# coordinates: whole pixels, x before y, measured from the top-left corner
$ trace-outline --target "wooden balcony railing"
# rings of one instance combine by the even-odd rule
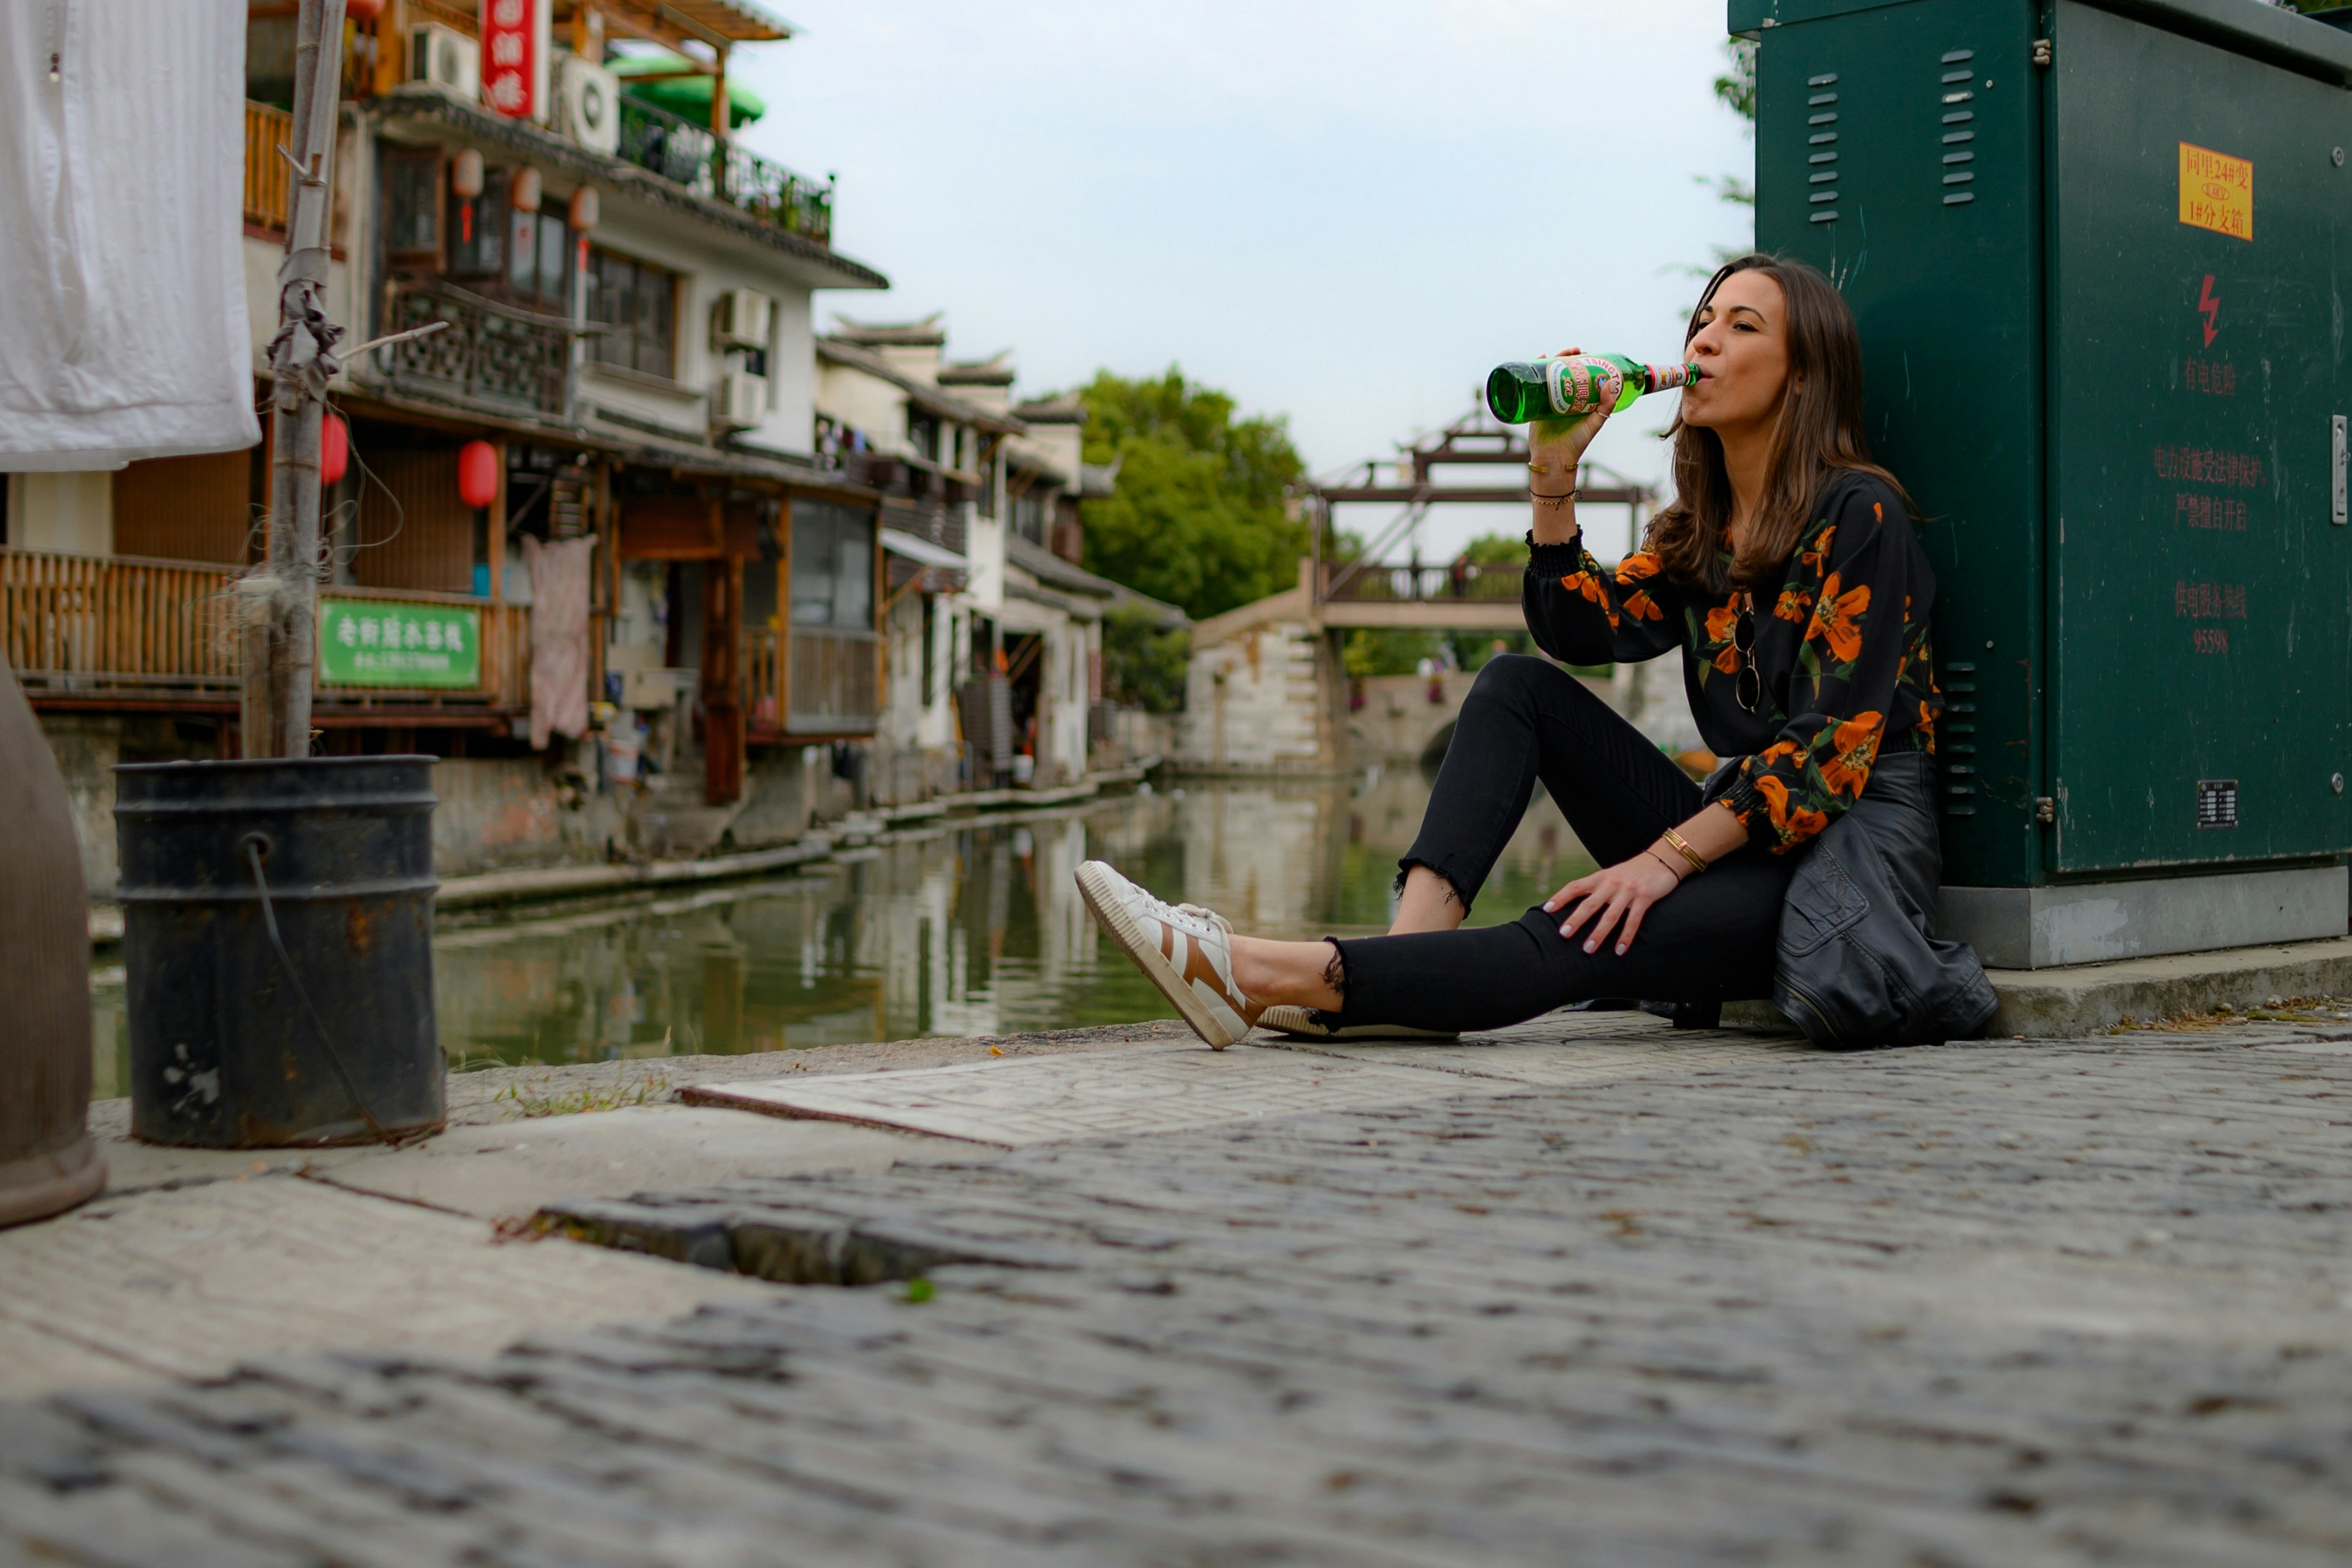
[[[788,700],[783,703],[786,731],[801,734],[871,732],[878,724],[880,637],[870,631],[793,626],[789,636]],[[748,665],[755,679],[762,667],[757,641],[761,637],[774,642],[776,632],[755,633],[753,656]],[[754,719],[761,711],[761,698],[775,698],[772,687],[764,691],[755,684],[751,694]],[[772,654],[766,668],[773,671]]]
[[[1326,577],[1321,600],[1327,603],[1423,603],[1427,604],[1517,602],[1521,595],[1524,570],[1517,566],[1489,564],[1387,565],[1385,564],[1326,566]]]
[[[225,566],[127,557],[89,557],[0,549],[0,647],[26,690],[36,697],[70,694],[145,700],[184,699],[215,703],[236,697],[239,678],[230,599],[236,572]],[[466,596],[380,588],[331,587],[324,597],[473,606],[481,613],[481,683],[477,689],[417,691],[389,688],[320,688],[319,701],[326,708],[383,701],[412,707],[418,700],[517,711],[529,704],[530,610]]]
[[[243,217],[247,225],[282,232],[288,221],[290,166],[278,152],[279,145],[293,145],[292,114],[270,106],[247,100],[245,110]]]
[[[564,417],[568,398],[572,333],[568,323],[441,284],[407,284],[394,293],[386,333],[403,331],[434,321],[450,322],[448,329],[381,351],[378,360],[394,383],[415,383],[427,390],[494,409]]]

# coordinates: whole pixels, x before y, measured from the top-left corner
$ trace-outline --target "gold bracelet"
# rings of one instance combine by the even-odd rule
[[[1709,868],[1709,862],[1703,858],[1675,828],[1668,827],[1662,835],[1663,839],[1689,863],[1696,874],[1703,873]]]

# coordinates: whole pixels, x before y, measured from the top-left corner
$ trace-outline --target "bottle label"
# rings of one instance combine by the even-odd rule
[[[1639,376],[1633,396],[1684,386],[1703,377],[1696,363],[1681,363],[1654,366],[1618,361],[1607,356],[1579,354],[1544,361],[1545,385],[1549,403],[1557,416],[1577,416],[1597,411],[1612,412],[1625,403],[1629,377]]]
[[[1555,413],[1562,416],[1580,416],[1601,409],[1614,409],[1623,391],[1624,374],[1618,366],[1601,356],[1572,354],[1546,363],[1547,396]]]

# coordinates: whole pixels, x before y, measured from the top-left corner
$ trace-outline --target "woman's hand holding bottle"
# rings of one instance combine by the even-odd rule
[[[1532,535],[1538,543],[1564,543],[1574,540],[1580,532],[1573,500],[1580,460],[1609,417],[1608,410],[1600,410],[1572,418],[1535,420],[1528,425],[1530,492],[1534,499]],[[1561,357],[1582,352],[1570,347]]]

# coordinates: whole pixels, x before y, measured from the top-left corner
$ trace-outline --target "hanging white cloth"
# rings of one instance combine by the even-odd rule
[[[597,535],[547,542],[527,534],[521,542],[531,584],[530,670],[530,742],[534,749],[545,749],[551,732],[577,739],[588,729],[591,572]]]
[[[259,440],[241,249],[246,0],[0,0],[0,470],[113,469],[138,458],[241,449]]]

